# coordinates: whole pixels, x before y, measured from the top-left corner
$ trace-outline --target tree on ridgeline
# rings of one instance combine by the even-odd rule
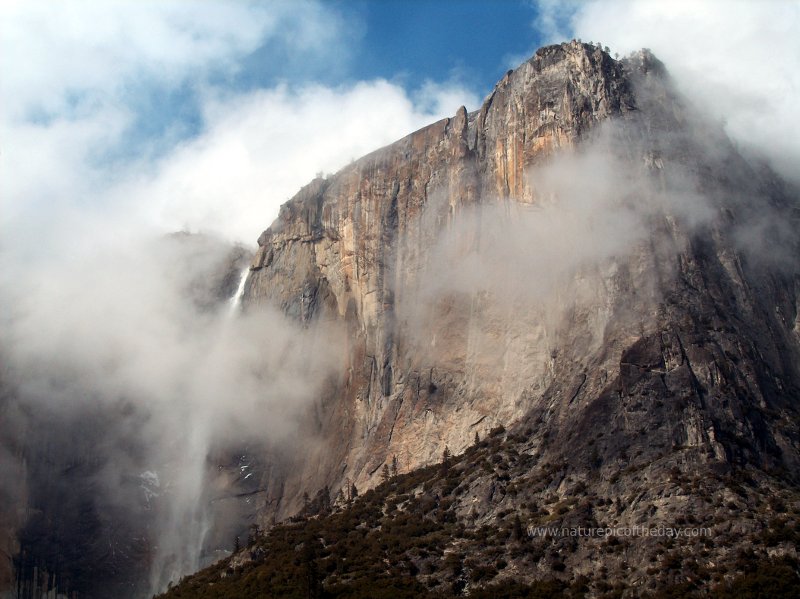
[[[382,469],[381,481],[382,483],[386,483],[390,480],[391,476],[390,472],[389,467],[385,462]]]

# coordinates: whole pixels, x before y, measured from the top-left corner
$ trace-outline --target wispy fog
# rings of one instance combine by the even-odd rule
[[[130,524],[133,534],[152,540],[152,590],[197,567],[210,522],[208,473],[214,453],[254,444],[280,444],[295,433],[297,420],[341,369],[340,333],[324,322],[302,328],[266,308],[243,313],[229,304],[260,232],[275,218],[279,206],[317,173],[334,171],[359,156],[477,99],[454,82],[431,82],[414,91],[384,80],[356,81],[340,86],[316,83],[314,73],[336,71],[348,63],[350,26],[331,7],[319,2],[204,2],[201,10],[187,3],[61,3],[13,1],[0,6],[0,107],[0,201],[0,304],[4,433],[9,430],[0,457],[3,497],[34,502],[84,500],[65,474],[61,487],[25,468],[30,447],[38,447],[40,461],[80,475],[88,500]],[[251,85],[236,83],[246,60],[256,51],[286,57],[286,65],[263,64]],[[35,485],[26,496],[25,476]]]
[[[795,99],[800,88],[800,38],[796,34],[800,26],[800,5],[792,0],[751,1],[747,0],[683,0],[664,2],[657,0],[601,0],[581,2],[570,0],[541,0],[536,4],[542,9],[532,27],[548,41],[557,42],[574,37],[601,43],[622,55],[647,47],[667,64],[680,89],[712,117],[720,122],[740,147],[766,156],[783,175],[797,182],[800,159],[800,120],[796,118]]]
[[[638,334],[641,326],[648,326],[679,272],[681,261],[690,255],[693,235],[739,253],[746,261],[780,271],[796,273],[797,234],[789,230],[791,210],[778,188],[770,189],[774,175],[743,159],[715,123],[671,92],[668,81],[652,75],[635,82],[638,110],[616,121],[602,123],[573,150],[558,154],[525,172],[532,202],[484,197],[477,204],[452,209],[446,188],[432,195],[419,217],[420,224],[408,227],[426,241],[404,240],[397,245],[404,271],[398,275],[397,314],[411,338],[415,354],[449,369],[462,369],[481,393],[522,393],[528,384],[545,389],[553,352],[564,345],[564,335],[579,337],[586,355],[606,342],[609,332]]]
[[[230,310],[227,296],[221,295],[226,275],[238,275],[249,257],[217,239],[174,234],[166,237],[144,236],[120,246],[104,244],[74,255],[59,252],[30,270],[4,270],[3,298],[13,297],[3,319],[4,383],[26,410],[21,430],[32,429],[28,443],[49,433],[36,431],[41,414],[103,413],[117,415],[85,422],[84,439],[96,438],[95,450],[105,465],[97,474],[95,483],[117,502],[136,504],[148,493],[156,494],[160,512],[156,517],[156,565],[171,568],[154,574],[158,589],[171,579],[198,566],[205,534],[211,525],[207,511],[207,459],[214,450],[257,440],[278,443],[296,431],[295,424],[326,383],[335,378],[341,369],[338,337],[323,324],[302,329],[281,315],[266,309],[245,314]],[[124,481],[139,477],[142,485],[127,487]],[[73,446],[66,438],[59,451],[70,452]],[[93,429],[113,427],[115,435]]]
[[[29,483],[56,497],[53,480],[26,480],[32,447],[66,474],[87,464],[95,505],[116,509],[131,526],[146,520],[142,535],[152,541],[150,591],[198,567],[210,522],[209,460],[214,451],[256,443],[280,444],[296,434],[298,421],[343,370],[341,332],[330,322],[302,326],[269,309],[231,310],[230,302],[259,234],[275,218],[279,206],[316,174],[329,172],[464,105],[477,109],[479,96],[455,82],[430,82],[416,91],[382,79],[327,86],[313,81],[313,72],[338,69],[347,61],[349,28],[327,3],[204,2],[201,9],[190,3],[64,3],[12,1],[0,7],[0,145],[0,413],[5,442],[0,445],[0,502],[26,501],[36,495]],[[663,138],[659,148],[638,142],[636,131],[608,126],[576,153],[563,155],[527,174],[534,204],[489,199],[452,215],[433,198],[423,213],[422,233],[433,241],[410,287],[398,290],[398,317],[411,324],[422,352],[434,346],[432,319],[443,320],[451,297],[491,293],[496,311],[525,309],[546,328],[549,306],[563,307],[564,289],[577,290],[570,301],[580,301],[580,276],[648,242],[653,220],[702,227],[720,206],[711,186],[680,152],[687,140]],[[797,88],[797,9],[780,3],[740,3],[712,12],[669,2],[669,17],[653,3],[587,3],[539,23],[556,30],[569,20],[574,30],[622,53],[649,45],[666,62],[681,86],[721,119],[737,141],[764,150],[790,176],[800,157],[794,102]],[[247,88],[227,85],[248,56],[271,43],[306,77]],[[771,260],[781,254],[763,245],[764,231],[781,231],[782,221],[764,213],[737,228],[740,244]],[[727,160],[726,141],[695,129],[709,159]]]

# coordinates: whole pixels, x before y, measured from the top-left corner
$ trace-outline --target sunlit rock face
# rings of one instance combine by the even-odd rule
[[[797,466],[797,421],[781,417],[794,408],[798,383],[797,288],[796,237],[786,223],[795,218],[791,196],[768,170],[745,162],[717,127],[690,110],[672,89],[665,68],[647,50],[618,62],[598,47],[574,42],[545,48],[500,81],[479,110],[439,121],[355,162],[334,175],[312,181],[283,206],[277,220],[261,235],[242,302],[248,311],[269,303],[304,323],[345,321],[349,333],[343,382],[323,397],[305,424],[303,442],[284,468],[265,481],[264,519],[288,516],[299,507],[301,494],[328,486],[334,494],[352,480],[361,488],[378,482],[382,467],[396,457],[401,472],[439,460],[445,447],[457,453],[495,426],[530,421],[548,431],[547,453],[587,461],[597,432],[604,431],[602,462],[616,468],[632,450],[653,458],[682,447],[682,459],[722,465],[745,459],[787,470]],[[764,249],[763,235],[771,235],[784,251],[779,255]]]
[[[672,472],[723,477],[733,467],[747,464],[782,479],[797,478],[800,341],[797,195],[765,167],[744,159],[716,125],[697,113],[673,90],[666,69],[646,50],[619,62],[595,46],[574,42],[545,48],[503,78],[477,111],[439,121],[302,188],[259,239],[248,277],[240,288],[243,250],[222,253],[212,269],[184,267],[178,315],[187,312],[186,331],[197,331],[198,316],[221,325],[227,345],[217,378],[224,383],[207,403],[174,402],[186,410],[154,416],[123,401],[71,413],[15,415],[14,388],[0,388],[0,466],[6,480],[21,482],[0,494],[0,592],[33,597],[58,589],[85,597],[147,597],[175,578],[229,552],[255,522],[264,526],[297,513],[305,493],[372,487],[395,460],[401,473],[440,460],[445,448],[456,454],[501,424],[533,465],[548,472],[547,488],[482,471],[460,499],[459,517],[494,526],[503,511],[523,509],[511,491],[512,482],[542,503],[544,495],[563,500],[579,483],[611,504],[633,503],[608,523],[640,524],[656,510],[666,523],[695,502]],[[203,240],[177,234],[170,242],[194,245],[185,254],[197,258],[205,253]],[[258,320],[274,306],[294,322],[286,328],[279,319]],[[633,550],[624,558],[643,572],[651,566]],[[602,564],[577,554],[579,568],[597,570]],[[240,389],[223,375],[231,370],[248,380]],[[217,348],[208,342],[192,358],[205,358]],[[179,383],[193,382],[205,370],[199,367]],[[191,418],[199,404],[209,409],[206,417]],[[319,344],[326,356],[315,373]],[[345,337],[326,333],[328,322]]]

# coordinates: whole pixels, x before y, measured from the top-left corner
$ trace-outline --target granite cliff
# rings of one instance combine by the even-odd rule
[[[795,596],[800,588],[796,547],[800,537],[800,418],[798,193],[752,156],[746,159],[716,124],[697,111],[676,91],[664,66],[646,49],[618,62],[597,46],[573,42],[544,48],[500,81],[478,111],[458,113],[354,162],[333,176],[314,180],[283,206],[277,220],[261,235],[244,291],[245,310],[271,304],[311,328],[321,321],[344,322],[348,332],[345,375],[310,411],[298,443],[261,482],[258,505],[266,534],[251,538],[246,549],[176,586],[169,597],[323,596],[362,597],[679,597]]]
[[[310,443],[278,480],[265,481],[267,514],[281,518],[297,511],[303,491],[373,486],[395,457],[401,473],[439,460],[445,447],[458,453],[494,427],[534,419],[536,432],[549,438],[542,452],[579,463],[592,453],[608,472],[627,466],[632,454],[668,469],[674,462],[725,468],[737,462],[797,472],[798,296],[796,237],[785,225],[797,219],[796,199],[770,171],[745,161],[717,126],[703,120],[674,92],[664,67],[647,50],[618,62],[598,47],[574,42],[545,48],[500,81],[479,110],[439,121],[359,160],[334,175],[314,180],[283,206],[278,218],[261,236],[245,289],[245,309],[273,303],[304,323],[330,319],[346,322],[349,334],[347,377],[322,400],[307,424]],[[763,243],[767,234],[782,251],[774,253]]]
[[[282,439],[226,436],[197,460],[204,495],[191,504],[211,522],[197,553],[218,558],[236,537],[236,554],[172,590],[172,596],[393,596],[512,596],[513,585],[533,585],[530,596],[642,596],[645,592],[708,595],[770,559],[797,579],[800,449],[800,265],[798,192],[753,156],[745,157],[716,124],[694,109],[675,89],[664,66],[647,50],[617,61],[599,46],[574,42],[546,47],[501,79],[479,109],[441,120],[300,189],[260,237],[240,298],[246,318],[277,309],[327,349],[338,369],[309,406],[291,407]],[[2,449],[27,471],[12,500],[22,508],[0,510],[1,579],[20,596],[33,597],[58,589],[87,597],[142,595],[156,562],[181,561],[174,547],[155,547],[170,529],[140,475],[131,481],[138,504],[103,504],[96,496],[98,473],[111,467],[90,450],[103,435],[69,445],[91,416],[99,420],[92,428],[116,435],[112,422],[145,422],[151,415],[118,401],[104,413],[36,416],[30,433],[5,435]],[[712,532],[702,538],[543,538],[525,533],[540,527],[704,527]],[[240,249],[188,284],[198,313],[213,312],[236,288]],[[125,437],[124,454],[138,471],[144,469],[144,440]],[[302,381],[292,374],[280,393],[302,399]],[[261,371],[248,361],[255,382],[277,375],[283,360]],[[5,416],[17,408],[4,387],[0,408]],[[343,341],[321,333],[329,324],[345,332]],[[163,567],[152,588],[161,588],[171,570]],[[38,444],[37,425],[46,432],[51,443]],[[239,331],[266,321],[243,319]],[[268,432],[270,419],[252,416]],[[270,403],[279,419],[286,405]]]

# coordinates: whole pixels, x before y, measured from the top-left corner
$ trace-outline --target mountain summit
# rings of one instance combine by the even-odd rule
[[[410,564],[413,580],[438,596],[478,589],[486,582],[477,574],[489,565],[499,580],[580,585],[596,597],[615,586],[633,596],[660,589],[699,592],[722,587],[766,555],[791,557],[798,519],[800,343],[797,194],[766,167],[743,158],[724,133],[678,94],[664,66],[646,49],[618,62],[600,47],[575,41],[540,49],[530,60],[505,75],[475,113],[464,109],[301,189],[260,238],[243,297],[247,311],[270,304],[303,323],[340,322],[347,330],[344,372],[307,417],[301,444],[263,481],[262,524],[309,511],[303,493],[351,498],[350,486],[378,491],[356,505],[401,505],[424,521],[457,521],[461,529],[436,544],[438,555],[460,556],[459,567],[440,572],[419,547],[390,556],[363,558]],[[505,521],[514,517],[513,530],[604,528],[616,530],[704,530],[682,541],[651,535],[584,540],[505,537]],[[331,590],[352,578],[336,564],[344,550],[337,545],[319,563],[332,573],[319,584]],[[431,475],[423,468],[464,451],[457,469]],[[244,577],[271,564],[255,549],[256,560],[232,571]],[[336,523],[328,518],[316,531],[325,544],[337,542]],[[395,520],[391,514],[371,524],[385,531]],[[492,564],[498,557],[513,566],[499,572]]]
[[[269,487],[282,489],[276,515],[283,518],[297,510],[302,492],[316,488],[344,489],[346,479],[367,488],[380,481],[381,467],[395,459],[402,473],[437,461],[446,447],[457,454],[494,428],[528,421],[542,457],[604,480],[626,468],[642,468],[658,477],[681,465],[721,472],[746,465],[797,473],[798,319],[797,315],[796,200],[772,172],[744,160],[720,130],[687,105],[672,87],[664,66],[646,49],[618,62],[597,46],[574,42],[545,47],[499,82],[478,111],[439,121],[355,162],[333,176],[314,180],[282,207],[279,218],[261,236],[245,289],[244,306],[275,305],[301,321],[340,320],[348,330],[347,364],[342,379],[319,404],[308,433],[320,440],[311,454],[299,452],[287,478]]]
[[[311,405],[291,403],[308,381],[281,378],[283,402],[274,403],[275,419],[292,423],[286,438],[230,441],[203,457],[203,527],[190,518],[207,558],[235,537],[234,554],[170,590],[168,597],[309,597],[592,596],[733,596],[743,587],[785,597],[797,590],[800,463],[800,254],[798,192],[755,158],[743,156],[718,125],[692,106],[673,86],[667,69],[647,49],[618,61],[600,46],[575,41],[546,47],[502,78],[475,113],[465,108],[300,189],[263,233],[233,308],[248,316],[278,313],[300,331],[289,352],[261,371],[248,351],[237,354],[266,386],[309,347],[308,378],[325,381]],[[148,537],[160,524],[158,492],[169,497],[170,482],[149,471],[127,485],[149,484],[148,504],[139,506],[143,536],[110,562],[119,580],[134,581],[149,561],[167,563],[151,590],[181,569],[175,550]],[[51,566],[39,559],[46,534],[21,551],[27,597],[33,595]],[[114,527],[98,515],[95,539]],[[83,596],[106,597],[100,584],[87,586]],[[73,556],[71,580],[86,566]],[[130,520],[124,534],[134,537],[138,522]],[[131,597],[145,588],[125,583]]]

